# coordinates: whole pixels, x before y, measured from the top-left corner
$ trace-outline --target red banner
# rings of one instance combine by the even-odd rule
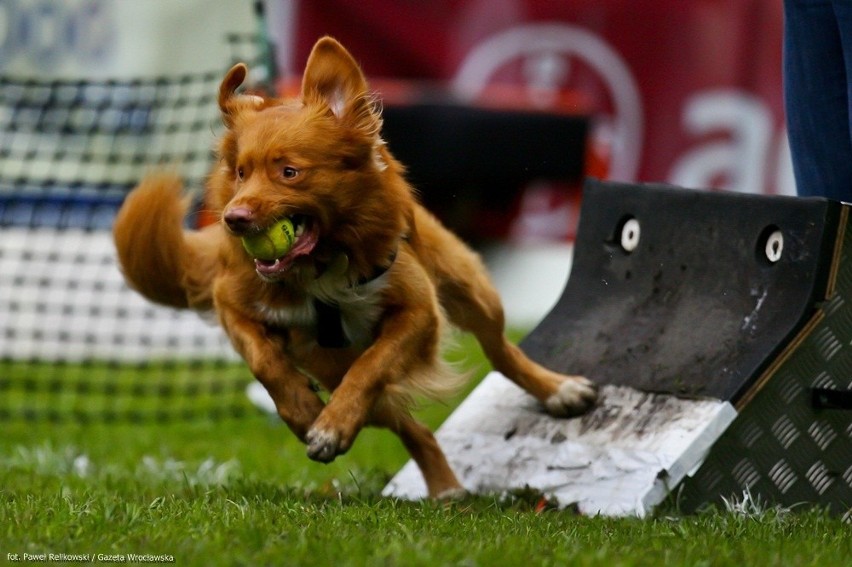
[[[784,126],[781,81],[782,7],[777,0],[581,0],[566,3],[547,0],[438,0],[426,3],[390,0],[297,2],[291,43],[284,46],[282,66],[298,74],[316,37],[329,33],[345,43],[371,77],[439,81],[455,95],[476,103],[490,88],[515,87],[530,108],[561,111],[581,93],[584,106],[595,118],[593,145],[598,155],[607,155],[609,177],[615,180],[665,182],[688,187],[726,189],[754,193],[795,193]]]

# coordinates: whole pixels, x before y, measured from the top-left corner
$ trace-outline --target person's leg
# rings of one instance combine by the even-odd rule
[[[852,4],[847,0],[834,0],[834,8],[840,34],[846,74],[847,80],[847,123],[850,134],[850,139],[852,139]],[[852,203],[852,180],[849,180],[846,196],[841,199]]]
[[[823,196],[840,200],[852,201],[852,139],[850,135],[848,84],[838,23],[830,0],[785,0],[784,61],[784,89],[789,139],[798,194],[808,196]]]

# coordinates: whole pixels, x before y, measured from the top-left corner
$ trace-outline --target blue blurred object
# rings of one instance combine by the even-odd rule
[[[55,228],[60,229],[75,228],[91,230],[107,230],[111,228],[113,219],[129,187],[125,186],[112,186],[94,195],[90,195],[67,191],[43,192],[0,190],[0,228],[22,227],[31,228]]]

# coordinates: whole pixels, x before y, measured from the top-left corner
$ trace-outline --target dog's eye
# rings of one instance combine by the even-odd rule
[[[282,174],[285,179],[293,179],[298,176],[299,172],[300,171],[293,167],[288,166],[283,168]]]
[[[242,167],[238,167],[236,171],[236,173],[238,180],[243,181],[244,179],[244,168]]]

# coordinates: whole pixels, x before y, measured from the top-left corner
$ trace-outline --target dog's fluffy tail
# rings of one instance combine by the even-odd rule
[[[172,307],[205,310],[212,308],[212,281],[215,271],[217,235],[215,228],[199,231],[183,229],[183,220],[189,206],[189,199],[183,196],[183,186],[179,176],[167,173],[158,173],[147,176],[127,197],[114,222],[113,234],[120,265],[128,285],[153,302]]]

